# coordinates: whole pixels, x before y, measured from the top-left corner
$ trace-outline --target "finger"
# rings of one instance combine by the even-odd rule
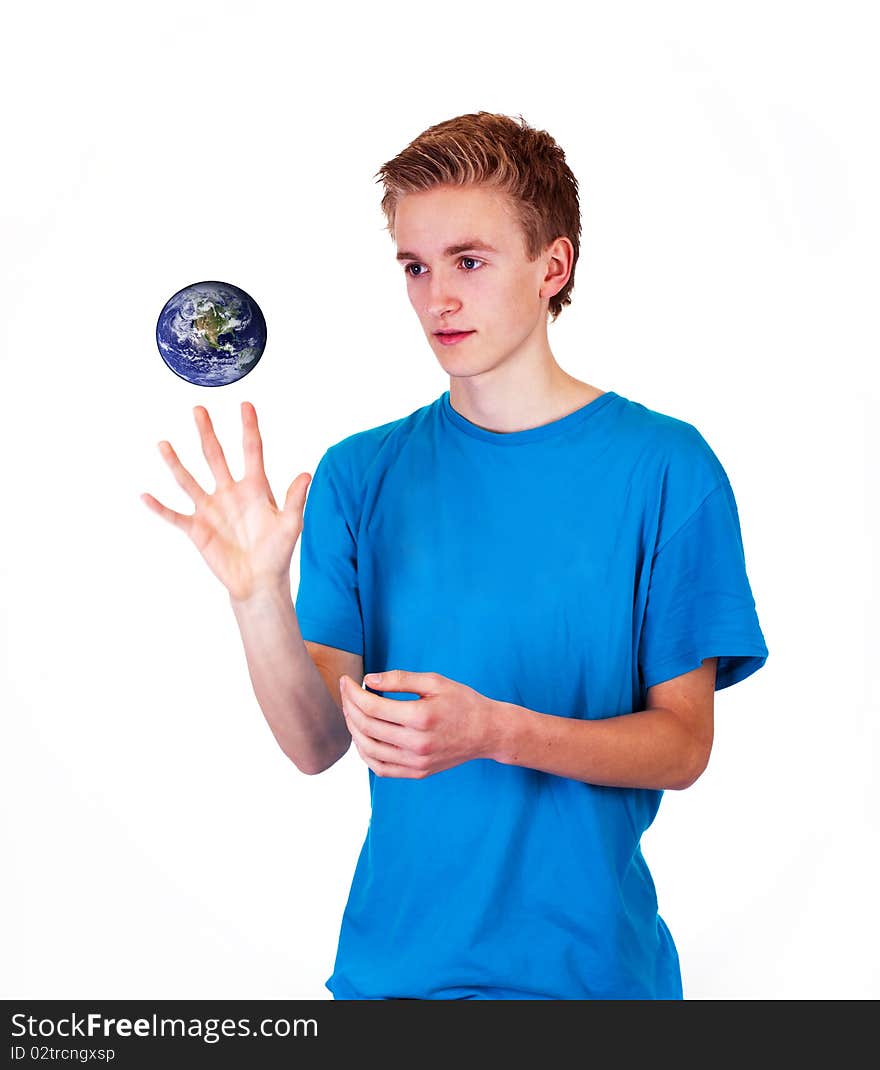
[[[415,747],[420,746],[425,737],[418,729],[409,728],[371,716],[364,712],[347,694],[342,694],[342,708],[350,724],[354,726],[366,737],[402,750],[408,750],[415,754]]]
[[[370,687],[379,691],[408,692],[424,696],[437,694],[442,678],[438,674],[430,672],[413,672],[396,669],[376,673],[371,673],[364,677],[364,682]]]
[[[188,495],[197,506],[208,495],[180,461],[169,441],[163,441],[158,444],[159,450],[172,472],[177,483]]]
[[[199,433],[204,455],[215,478],[217,487],[226,486],[234,482],[226,461],[222,448],[215,434],[209,414],[204,406],[197,406],[193,409]]]
[[[415,763],[416,756],[391,745],[376,740],[366,735],[355,726],[350,726],[353,739],[362,757],[366,760],[385,763],[401,768],[411,769],[415,772],[419,771]]]
[[[370,767],[377,776],[393,778],[410,779],[422,779],[429,774],[424,771],[419,770],[393,763],[377,761],[373,759],[365,763]]]
[[[243,429],[243,447],[246,478],[257,479],[268,484],[264,465],[262,441],[259,429],[256,411],[251,402],[243,401],[241,405],[241,410]]]
[[[340,680],[340,692],[343,698],[350,702],[366,715],[385,723],[405,727],[412,702],[407,703],[392,699],[383,698],[357,686],[348,677],[342,676]]]
[[[165,506],[148,493],[143,493],[140,498],[151,510],[173,525],[179,527],[186,532],[189,533],[192,517],[175,511]]]

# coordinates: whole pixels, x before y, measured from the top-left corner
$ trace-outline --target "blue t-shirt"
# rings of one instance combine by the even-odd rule
[[[705,658],[718,657],[716,691],[758,671],[768,654],[748,580],[735,497],[723,467],[696,427],[609,391],[560,420],[508,434],[482,429],[453,409],[448,393],[401,419],[350,435],[327,449],[314,472],[305,508],[296,613],[304,639],[362,654],[366,673],[395,669],[443,674],[492,698],[556,716],[606,719],[646,708],[646,688],[697,668]],[[342,918],[335,967],[326,985],[335,998],[681,999],[683,989],[676,946],[659,912],[654,885],[639,840],[656,815],[663,791],[600,786],[483,758],[417,780],[369,775],[371,817]],[[418,695],[388,691],[385,697],[407,702]]]

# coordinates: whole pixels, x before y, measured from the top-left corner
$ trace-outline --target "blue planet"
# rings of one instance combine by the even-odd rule
[[[228,385],[242,379],[255,367],[264,352],[267,335],[266,322],[260,307],[250,295],[235,285],[219,281],[201,281],[187,286],[175,293],[165,304],[157,320],[156,339],[162,360],[176,374],[192,384],[211,387]]]

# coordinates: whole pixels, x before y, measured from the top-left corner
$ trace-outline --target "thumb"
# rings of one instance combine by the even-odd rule
[[[296,520],[300,519],[304,509],[307,488],[311,481],[311,475],[307,473],[301,473],[292,482],[287,491],[283,511]],[[303,474],[309,477],[303,482]]]

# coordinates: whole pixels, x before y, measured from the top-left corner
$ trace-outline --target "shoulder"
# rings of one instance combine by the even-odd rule
[[[622,434],[621,448],[629,451],[628,482],[630,488],[637,488],[643,503],[646,530],[655,551],[666,543],[721,486],[732,497],[729,479],[720,459],[704,435],[693,422],[652,409],[626,398],[619,426]]]
[[[328,447],[322,459],[331,469],[336,479],[354,490],[363,486],[365,480],[399,453],[404,443],[430,416],[438,403],[439,399],[415,410],[406,416],[352,433]]]
[[[624,397],[620,423],[621,431],[637,449],[650,472],[659,479],[671,475],[678,478],[687,477],[696,494],[701,490],[707,493],[728,479],[720,460],[702,432],[692,422],[648,407]]]

